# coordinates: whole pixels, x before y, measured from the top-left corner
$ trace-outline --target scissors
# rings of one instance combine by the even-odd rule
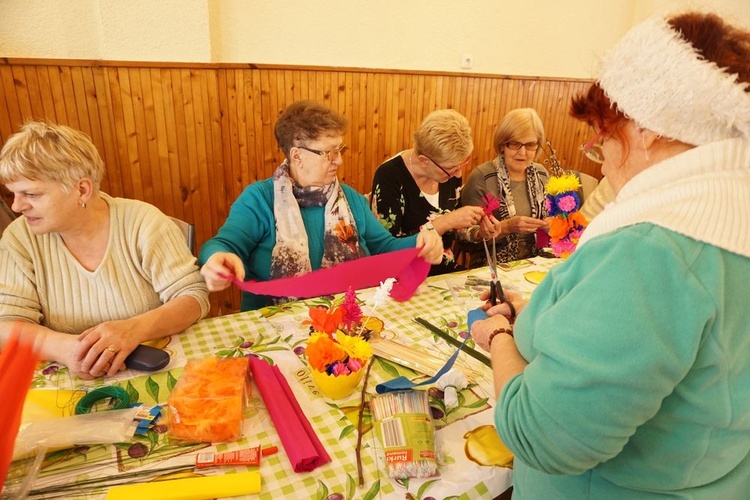
[[[498,278],[497,267],[496,238],[492,237],[492,250],[491,254],[486,240],[483,240],[484,247],[491,275],[490,292],[489,300],[492,306],[496,305],[499,301],[500,304],[506,303],[510,309],[510,319],[512,320],[516,317],[516,312],[515,308],[511,302],[507,300],[500,282]]]

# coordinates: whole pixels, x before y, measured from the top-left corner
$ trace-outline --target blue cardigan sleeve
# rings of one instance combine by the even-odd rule
[[[266,241],[269,236],[275,233],[273,206],[273,190],[272,179],[251,183],[233,203],[229,215],[217,234],[201,247],[198,257],[199,264],[203,265],[215,252],[228,252],[236,254],[245,263],[246,269],[251,259],[251,255],[259,244]]]

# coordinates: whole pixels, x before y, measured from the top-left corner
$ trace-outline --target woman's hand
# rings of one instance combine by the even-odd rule
[[[547,223],[546,221],[526,216],[515,216],[500,222],[502,226],[502,232],[505,234],[526,234],[535,233],[537,229],[547,227]]]
[[[125,370],[125,359],[138,345],[140,341],[139,333],[140,327],[135,319],[104,322],[85,331],[77,337],[78,345],[75,352],[75,356],[79,363],[79,370],[94,377],[99,377],[104,375],[113,376],[119,371]]]
[[[503,315],[496,315],[483,320],[478,320],[473,323],[471,329],[471,336],[474,340],[476,344],[486,351],[490,352],[490,337],[493,332],[500,328],[511,329],[509,322]],[[502,335],[508,335],[503,333]]]
[[[244,265],[239,257],[233,253],[223,252],[217,252],[212,255],[202,267],[200,271],[206,282],[208,289],[213,292],[223,290],[227,288],[231,285],[233,276],[239,280],[244,282],[245,274]]]
[[[432,221],[436,231],[441,235],[450,230],[467,228],[478,224],[484,215],[484,211],[481,207],[473,206],[464,206],[457,209],[439,216]]]
[[[444,252],[442,238],[433,230],[423,230],[418,233],[416,243],[416,247],[421,249],[418,255],[431,264],[438,264],[442,261],[443,253]]]
[[[487,301],[482,307],[482,308],[488,316],[492,316],[501,315],[507,318],[510,318],[511,314],[510,306],[506,303],[500,303],[492,306],[488,300],[490,295],[490,290],[485,290],[480,295],[480,299]],[[504,293],[507,300],[512,303],[515,310],[516,316],[520,313],[527,303],[521,296],[515,293],[505,291]]]

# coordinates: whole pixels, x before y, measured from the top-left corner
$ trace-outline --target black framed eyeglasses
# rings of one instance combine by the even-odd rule
[[[338,156],[343,154],[348,148],[347,144],[342,144],[337,147],[330,150],[325,151],[313,149],[302,145],[295,146],[325,158],[329,161],[334,161]]]
[[[463,162],[455,166],[448,169],[445,168],[428,156],[426,155],[421,155],[426,157],[429,161],[436,165],[439,169],[449,177],[453,177],[456,173],[462,171],[463,167],[465,167],[471,160],[471,156],[467,157]]]
[[[505,143],[505,146],[512,150],[519,150],[523,147],[528,151],[536,151],[540,146],[539,141],[524,143],[516,141],[509,141]]]

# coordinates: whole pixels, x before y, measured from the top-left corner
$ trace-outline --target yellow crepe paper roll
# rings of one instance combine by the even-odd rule
[[[261,479],[259,471],[250,471],[241,473],[172,480],[117,486],[110,488],[106,496],[106,500],[124,500],[156,498],[163,500],[203,500],[244,495],[261,492]]]

